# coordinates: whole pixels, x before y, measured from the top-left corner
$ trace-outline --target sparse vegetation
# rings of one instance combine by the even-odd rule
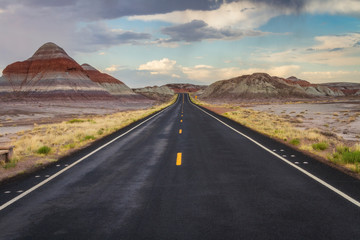
[[[295,138],[291,140],[290,143],[291,144],[297,146],[300,144],[300,139],[296,138]]]
[[[17,162],[24,161],[31,159],[36,159],[32,166],[41,166],[51,162],[55,161],[69,152],[84,147],[92,141],[109,134],[134,122],[161,110],[174,102],[175,98],[171,101],[165,104],[154,106],[151,109],[121,112],[116,113],[103,116],[97,116],[92,119],[74,119],[60,123],[39,125],[35,124],[33,129],[21,132],[16,138],[12,139],[11,144],[15,146],[14,151],[14,159],[8,163],[2,163],[3,171],[8,168],[16,166]],[[18,170],[23,172],[23,169]]]
[[[18,159],[16,158],[12,158],[9,162],[3,163],[2,164],[3,168],[6,169],[12,168],[15,167],[18,161]]]
[[[96,139],[94,135],[86,135],[82,140],[82,141],[95,140]]]
[[[312,144],[312,147],[314,150],[318,150],[323,151],[327,149],[329,145],[327,144],[329,143],[323,142],[318,142],[320,143],[316,143]]]
[[[51,148],[47,146],[44,146],[40,147],[37,151],[38,154],[42,154],[46,155],[50,153],[51,149]]]
[[[86,121],[87,120],[79,119],[73,119],[66,122],[70,124],[75,123],[82,123]]]
[[[338,146],[335,151],[330,158],[330,160],[336,163],[344,165],[350,165],[355,172],[360,172],[359,166],[360,164],[360,150],[355,147],[356,148],[351,148],[344,146]]]
[[[216,107],[229,109],[229,112],[221,114],[245,126],[246,126],[271,137],[290,144],[301,150],[317,155],[325,159],[328,159],[337,164],[341,165],[350,170],[360,173],[360,145],[356,145],[355,147],[343,146],[348,143],[334,133],[335,129],[331,128],[326,122],[323,126],[329,130],[313,129],[300,129],[295,126],[303,121],[301,119],[294,116],[289,118],[283,115],[278,115],[263,111],[256,111],[252,109],[244,108],[225,104],[221,105],[211,105],[205,102],[192,99],[192,101],[205,107],[216,108]],[[339,113],[333,113],[335,117]],[[322,113],[316,113],[316,115],[320,115]],[[356,136],[360,139],[360,135]],[[346,121],[349,122],[350,118]],[[295,112],[289,112],[295,114]]]
[[[104,131],[104,129],[102,128],[98,130],[97,133],[99,135],[103,135]]]

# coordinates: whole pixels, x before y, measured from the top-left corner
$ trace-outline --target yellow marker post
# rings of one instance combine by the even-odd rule
[[[179,134],[182,134],[182,129],[179,129]]]
[[[181,165],[182,157],[182,153],[180,152],[178,153],[177,154],[176,165],[179,166]]]

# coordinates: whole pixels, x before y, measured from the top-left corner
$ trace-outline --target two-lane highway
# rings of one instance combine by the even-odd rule
[[[39,172],[15,183],[0,186],[0,239],[360,239],[360,182],[274,141],[221,117],[215,116],[191,103],[187,94],[181,94],[175,104],[143,122],[128,132],[120,132],[116,140],[104,146],[98,146],[81,156],[77,155],[43,172]]]

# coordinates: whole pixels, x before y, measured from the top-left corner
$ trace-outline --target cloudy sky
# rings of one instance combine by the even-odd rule
[[[209,84],[215,81],[255,72],[263,72],[282,77],[295,76],[316,83],[342,81],[360,82],[360,0],[200,0],[0,0],[0,71],[12,62],[26,60],[44,43],[53,42],[65,49],[67,53],[79,63],[88,63],[101,71],[106,72],[123,81],[131,87],[138,87],[168,83],[186,83]]]

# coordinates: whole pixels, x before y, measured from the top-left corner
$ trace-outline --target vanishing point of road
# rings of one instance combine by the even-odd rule
[[[187,94],[180,94],[175,104],[154,115],[132,125],[95,143],[90,147],[64,159],[38,172],[0,186],[0,239],[209,239],[360,239],[360,181],[281,144],[220,116],[214,114],[191,103]]]

